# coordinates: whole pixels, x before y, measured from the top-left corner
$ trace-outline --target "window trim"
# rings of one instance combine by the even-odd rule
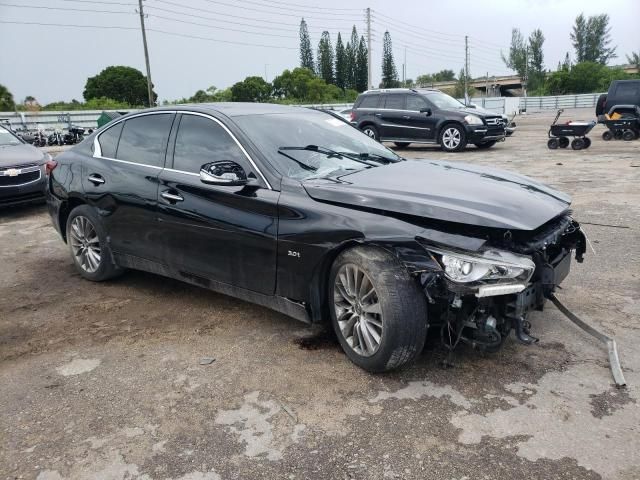
[[[105,132],[117,124],[136,117],[159,114],[177,114],[201,116],[209,119],[213,121],[223,128],[223,129],[233,140],[243,153],[251,165],[258,174],[269,190],[273,190],[273,188],[257,165],[237,138],[226,125],[212,115],[199,112],[184,110],[163,110],[159,111],[142,112],[120,119],[112,124],[109,128],[97,134],[94,138],[94,148],[93,157],[122,163],[141,166],[159,170],[165,169],[171,171],[195,176],[199,176],[198,174],[170,168],[148,165],[102,156],[102,150],[99,141],[99,137]]]
[[[232,139],[240,149],[252,167],[258,174],[269,190],[273,190],[271,185],[243,146],[225,124],[218,119],[211,115],[192,111],[179,111],[178,113],[185,115],[190,115],[203,117],[208,119],[219,125]],[[167,170],[174,172],[186,174],[194,176],[200,176],[198,174],[172,168],[164,168]],[[172,157],[172,167],[174,166],[175,144],[175,138],[174,141],[174,149]],[[178,125],[178,130],[179,132],[180,125]]]

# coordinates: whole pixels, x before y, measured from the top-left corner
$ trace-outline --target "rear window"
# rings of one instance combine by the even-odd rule
[[[385,107],[383,108],[390,109],[394,109],[401,110],[405,109],[405,94],[392,94],[385,96]]]
[[[173,114],[154,114],[131,118],[125,122],[118,146],[116,159],[157,167],[163,167],[166,147],[169,134],[173,118]]]
[[[376,94],[375,95],[371,95],[363,96],[358,108],[377,108],[379,103],[380,95]]]
[[[98,140],[100,145],[101,155],[108,158],[115,158],[117,149],[118,143],[124,122],[120,122],[107,130],[100,134]]]
[[[619,97],[634,97],[640,95],[640,83],[619,83],[616,89],[615,95]]]

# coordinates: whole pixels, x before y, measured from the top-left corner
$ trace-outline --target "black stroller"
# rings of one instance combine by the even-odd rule
[[[591,131],[596,124],[596,121],[586,122],[579,122],[571,121],[564,124],[557,124],[558,119],[564,110],[560,108],[548,132],[549,139],[547,145],[549,149],[566,148],[570,143],[573,150],[577,150],[589,148],[591,141],[586,135]],[[574,137],[574,139],[570,142],[568,137]]]

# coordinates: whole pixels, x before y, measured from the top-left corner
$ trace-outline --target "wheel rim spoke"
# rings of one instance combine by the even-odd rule
[[[94,273],[100,267],[101,261],[101,251],[99,238],[96,229],[89,219],[83,216],[77,216],[72,221],[70,230],[69,241],[75,260],[82,270],[89,273]]]
[[[374,286],[367,274],[359,267],[353,264],[346,264],[341,268],[336,276],[334,286],[334,307],[339,330],[349,347],[356,353],[363,356],[372,356],[379,350],[384,331],[382,309]]]

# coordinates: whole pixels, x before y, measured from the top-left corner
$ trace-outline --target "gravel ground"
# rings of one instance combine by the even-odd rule
[[[445,352],[432,340],[414,366],[391,374],[371,375],[350,364],[330,335],[312,335],[304,325],[269,310],[154,275],[132,272],[111,283],[93,284],[81,279],[72,267],[68,250],[54,231],[42,206],[0,211],[0,478],[75,479],[167,479],[200,480],[262,478],[306,479],[353,478],[514,479],[640,479],[640,350],[637,345],[640,328],[640,142],[603,142],[596,128],[591,149],[584,151],[546,149],[546,130],[554,115],[550,112],[520,117],[516,136],[486,152],[470,147],[465,153],[449,155],[431,147],[403,149],[407,157],[438,158],[497,166],[529,175],[573,194],[576,219],[583,222],[592,245],[583,264],[576,264],[558,296],[577,314],[616,339],[629,386],[625,391],[614,388],[604,348],[563,318],[553,306],[532,315],[533,332],[541,342],[528,348],[509,339],[501,353],[488,355],[460,348],[453,369],[439,368]],[[566,118],[590,118],[591,110],[564,113]],[[202,366],[205,356],[216,360]]]

